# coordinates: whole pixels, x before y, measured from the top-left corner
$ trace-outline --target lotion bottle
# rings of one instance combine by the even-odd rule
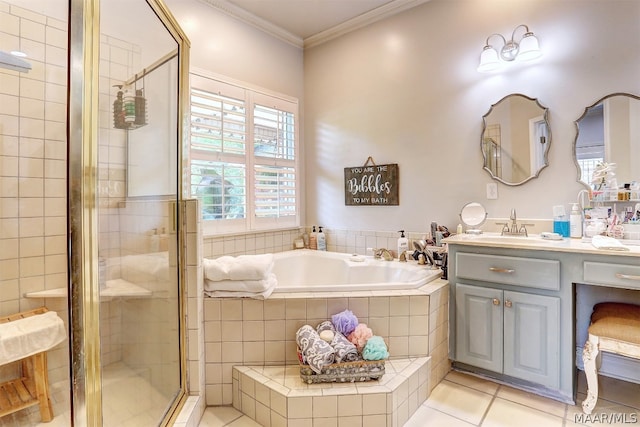
[[[579,208],[577,203],[573,203],[570,216],[570,238],[582,238],[582,216]]]
[[[322,226],[319,226],[319,231],[317,235],[317,249],[321,251],[326,251],[326,236],[324,232],[323,234]]]
[[[400,230],[401,236],[398,238],[397,243],[397,253],[399,259],[401,255],[401,254],[408,250],[409,248],[408,238],[405,237],[404,230]]]
[[[317,249],[317,235],[316,228],[314,225],[310,234],[309,239],[309,248],[315,250]]]

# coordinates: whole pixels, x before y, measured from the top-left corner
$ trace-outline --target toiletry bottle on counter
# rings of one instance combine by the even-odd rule
[[[317,235],[316,228],[314,225],[310,234],[309,241],[309,248],[315,250],[317,249]]]
[[[571,212],[570,217],[570,238],[582,238],[582,215],[579,208],[577,203],[573,203]]]
[[[554,215],[553,224],[553,231],[559,234],[563,237],[570,237],[570,223],[565,211],[564,205],[557,205],[553,207],[553,217]]]
[[[317,249],[321,251],[326,251],[326,235],[327,234],[323,233],[322,226],[318,226],[319,230],[317,236]]]
[[[408,239],[409,238],[405,237],[404,230],[400,230],[401,236],[398,238],[397,243],[397,254],[399,259],[401,255],[401,254],[409,250],[409,244]]]

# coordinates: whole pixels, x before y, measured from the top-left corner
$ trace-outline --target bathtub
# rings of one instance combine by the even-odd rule
[[[415,262],[386,261],[367,256],[302,249],[283,252],[274,254],[274,264],[273,269],[278,281],[275,293],[294,292],[348,291],[375,290],[397,290],[416,289],[440,277],[443,272],[439,269],[432,269],[428,266],[419,265]]]

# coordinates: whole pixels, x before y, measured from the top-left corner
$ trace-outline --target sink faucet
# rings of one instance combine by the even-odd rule
[[[513,207],[510,214],[511,225],[508,222],[504,223],[497,223],[498,225],[502,225],[501,235],[524,235],[524,237],[528,237],[528,231],[526,226],[532,226],[535,224],[529,224],[521,223],[519,228],[517,222],[516,210]]]
[[[511,228],[510,232],[515,234],[516,232],[517,234],[518,230],[516,218],[516,212],[515,208],[512,208],[510,216],[511,224]]]

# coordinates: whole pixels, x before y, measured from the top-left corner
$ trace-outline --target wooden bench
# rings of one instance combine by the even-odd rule
[[[601,351],[617,354],[636,359],[640,359],[640,306],[623,303],[606,302],[595,305],[592,313],[588,339],[584,346],[583,357],[584,366],[587,382],[587,396],[582,404],[583,412],[590,415],[596,404],[598,397],[598,384],[596,358]]]
[[[46,423],[53,419],[53,412],[49,392],[47,361],[46,350],[20,360],[21,368],[21,376],[0,384],[0,417],[4,416],[35,405],[39,405],[41,420]],[[44,306],[36,309],[7,316],[0,317],[0,324],[10,322],[43,313],[48,311]]]

